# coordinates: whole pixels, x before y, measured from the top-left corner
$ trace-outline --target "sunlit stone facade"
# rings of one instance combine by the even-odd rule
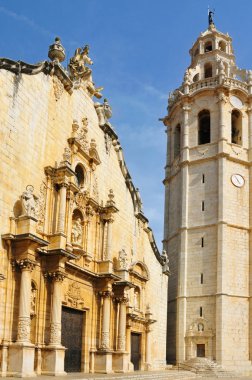
[[[67,70],[61,64],[66,55],[60,41],[56,39],[49,51],[50,60],[34,65],[0,59],[0,120],[1,152],[0,171],[1,175],[0,198],[1,231],[0,270],[1,274],[0,291],[0,375],[32,376],[38,374],[60,375],[69,371],[98,372],[125,372],[136,369],[147,370],[165,367],[168,263],[165,253],[160,256],[150,227],[142,209],[142,201],[127,169],[119,139],[109,120],[112,114],[110,103],[93,101],[93,97],[101,98],[100,88],[96,88],[93,82],[88,46],[76,50]]]
[[[168,324],[168,362],[182,362],[198,357],[205,357],[225,366],[241,369],[251,369],[252,342],[251,331],[252,322],[251,303],[251,218],[252,214],[251,195],[252,123],[252,71],[241,70],[236,65],[230,35],[219,32],[210,17],[208,29],[200,35],[190,50],[191,63],[186,71],[182,85],[169,96],[168,116],[164,118],[164,123],[167,127],[168,145],[165,185],[166,193],[164,245],[169,255],[171,274],[169,282]]]

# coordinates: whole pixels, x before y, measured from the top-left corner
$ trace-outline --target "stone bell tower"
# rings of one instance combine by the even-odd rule
[[[182,85],[170,94],[168,102],[168,114],[163,120],[167,130],[167,159],[165,177],[165,202],[164,247],[169,254],[171,275],[169,279],[168,330],[167,353],[168,363],[181,362],[198,357],[205,357],[225,366],[239,368],[250,367],[252,348],[251,293],[252,289],[251,264],[252,243],[251,234],[252,210],[251,206],[252,182],[252,72],[236,68],[231,36],[219,32],[214,25],[210,11],[208,29],[200,35],[190,50],[191,62],[185,73]]]

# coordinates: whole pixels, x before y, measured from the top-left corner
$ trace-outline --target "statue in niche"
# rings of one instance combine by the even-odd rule
[[[69,67],[68,65],[71,76],[75,79],[85,79],[91,74],[92,70],[88,67],[85,65],[91,65],[94,63],[93,62],[88,55],[89,55],[89,47],[90,46],[86,45],[82,48],[77,48],[74,55],[70,60]]]
[[[203,332],[204,330],[204,325],[201,323],[199,323],[198,326],[198,330],[199,332]]]
[[[32,285],[31,294],[31,309],[30,314],[32,317],[36,315],[36,292],[37,292],[35,287],[33,286]]]
[[[128,265],[127,254],[123,248],[120,252],[119,250],[118,259],[118,269],[121,270],[127,270]]]
[[[72,239],[72,243],[80,245],[82,244],[83,232],[82,227],[81,218],[77,218],[76,220],[73,220],[72,229],[71,237]]]
[[[22,207],[22,214],[23,216],[36,217],[37,214],[38,198],[33,194],[34,188],[32,185],[28,185],[27,184],[26,189],[22,194],[20,198]]]

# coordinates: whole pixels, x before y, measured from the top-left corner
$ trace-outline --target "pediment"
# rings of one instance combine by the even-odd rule
[[[132,264],[129,269],[129,273],[134,276],[139,278],[140,279],[144,281],[148,281],[150,276],[149,275],[149,271],[147,265],[141,261],[137,261],[133,263]]]

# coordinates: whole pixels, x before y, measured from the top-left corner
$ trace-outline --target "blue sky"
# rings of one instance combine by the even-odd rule
[[[90,56],[94,62],[93,71],[93,78],[97,86],[104,86],[103,95],[108,98],[113,110],[113,117],[111,121],[117,132],[124,150],[126,161],[134,183],[140,190],[144,205],[144,210],[154,231],[157,242],[160,248],[163,234],[163,219],[164,189],[162,183],[164,176],[166,137],[163,124],[157,120],[166,114],[168,92],[180,85],[186,68],[189,64],[189,50],[199,34],[207,28],[207,6],[215,8],[215,22],[217,29],[232,36],[238,66],[248,68],[252,67],[252,28],[251,24],[252,0],[243,0],[239,2],[232,0],[183,0],[178,1],[160,0],[153,1],[147,0],[45,0],[41,1],[27,0],[0,0],[0,23],[1,27],[0,56],[33,63],[47,59],[48,47],[56,36],[60,36],[67,53],[68,60],[72,56],[76,48],[86,44],[90,44]]]

